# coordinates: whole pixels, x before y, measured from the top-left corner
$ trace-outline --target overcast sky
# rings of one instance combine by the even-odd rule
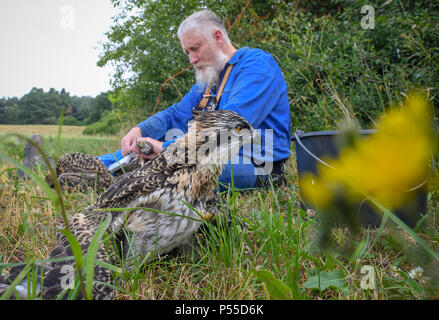
[[[111,17],[117,14],[117,10],[112,7],[110,0],[0,0],[0,97],[21,97],[30,91],[32,87],[43,88],[46,92],[52,87],[58,90],[64,88],[72,95],[82,96],[86,95],[95,96],[101,92],[110,89],[110,68],[101,68],[96,65],[100,51],[97,43],[106,39],[103,35],[109,28],[112,23]]]

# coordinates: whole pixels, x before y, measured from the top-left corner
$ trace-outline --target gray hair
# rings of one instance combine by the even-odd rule
[[[192,14],[183,21],[180,25],[178,29],[177,34],[180,40],[185,33],[193,29],[194,29],[201,34],[205,35],[211,41],[211,32],[215,30],[219,30],[222,32],[224,39],[226,43],[231,43],[227,33],[225,26],[220,18],[213,12],[209,10],[202,10]]]

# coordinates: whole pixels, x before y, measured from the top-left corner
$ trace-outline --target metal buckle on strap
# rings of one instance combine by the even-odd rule
[[[202,97],[203,97],[198,106],[204,109],[205,108],[210,111],[215,110],[221,98],[222,93],[230,73],[232,68],[233,68],[233,65],[228,65],[222,80],[220,84],[219,85],[217,93],[215,96],[210,94],[210,88],[206,86],[206,89]],[[211,97],[215,97],[212,108],[207,106],[209,101]]]
[[[215,99],[213,102],[212,100],[212,103],[207,107],[209,111],[211,111],[216,110],[217,104]]]

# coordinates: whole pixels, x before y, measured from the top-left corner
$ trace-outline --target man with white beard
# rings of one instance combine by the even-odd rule
[[[121,141],[121,150],[98,158],[108,167],[116,161],[133,152],[144,158],[151,159],[175,141],[175,133],[182,135],[188,132],[188,122],[193,119],[194,113],[220,109],[233,110],[250,122],[255,129],[259,129],[261,140],[259,144],[253,144],[253,148],[242,148],[238,156],[228,163],[219,178],[220,190],[224,190],[233,180],[235,188],[242,189],[270,186],[270,177],[275,185],[284,181],[285,162],[290,153],[290,112],[286,84],[279,66],[271,55],[259,49],[242,48],[238,50],[232,45],[221,19],[212,11],[202,10],[186,18],[179,27],[178,34],[183,49],[195,69],[196,83],[181,101],[150,117],[130,130]],[[147,141],[154,147],[151,155],[142,155],[136,143],[142,140]]]

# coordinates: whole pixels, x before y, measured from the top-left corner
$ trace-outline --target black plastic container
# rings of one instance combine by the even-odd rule
[[[327,165],[321,158],[336,158],[339,153],[337,138],[341,133],[341,131],[324,131],[305,133],[299,130],[294,133],[293,139],[295,142],[296,158],[299,176],[299,188],[301,183],[301,176],[307,172],[318,175],[317,166],[319,162]],[[427,185],[425,180],[425,182],[407,191],[408,196],[413,193],[413,201],[400,208],[391,211],[408,225],[413,228],[422,216],[427,213]],[[359,221],[363,226],[372,227],[378,227],[381,223],[381,215],[369,202],[366,198],[358,207],[358,217]],[[375,133],[375,130],[358,130],[359,136],[367,136]],[[304,203],[305,208],[310,208],[315,209],[310,204]],[[434,162],[432,166],[434,169]],[[392,177],[387,178],[392,179]]]

